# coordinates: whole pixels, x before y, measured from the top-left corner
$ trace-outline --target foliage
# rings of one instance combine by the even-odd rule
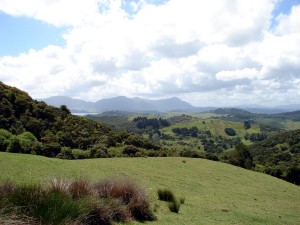
[[[153,143],[152,142],[134,134],[130,134],[126,131],[122,132],[112,130],[106,126],[89,119],[72,115],[67,107],[63,105],[59,108],[53,107],[48,105],[44,102],[35,101],[26,93],[16,88],[8,86],[0,81],[0,151],[6,151],[20,153],[26,153],[37,154],[52,157],[57,157],[65,159],[77,159],[93,157],[110,157],[109,148],[119,145],[133,145],[139,148],[160,150],[160,146]],[[166,120],[158,119],[159,124],[166,126]],[[90,155],[86,154],[91,151]],[[104,145],[107,149],[103,148]]]
[[[248,169],[252,169],[253,167],[253,160],[250,152],[247,147],[247,146],[242,143],[240,143],[235,146],[235,150],[234,150],[230,152],[228,157],[229,163],[240,167]]]
[[[244,121],[244,127],[246,130],[251,128],[251,125],[249,121]]]
[[[249,149],[253,157],[253,160],[256,164],[264,166],[264,172],[271,175],[288,181],[296,184],[300,184],[299,180],[300,174],[299,166],[300,164],[300,130],[296,130],[292,131],[285,131],[269,137],[262,141],[249,146]]]
[[[198,135],[198,128],[195,126],[194,126],[190,128],[189,129],[184,127],[185,128],[180,128],[176,127],[172,129],[172,132],[179,135],[186,136],[197,137]]]
[[[225,128],[224,130],[227,135],[231,136],[235,136],[236,135],[236,131],[234,129],[230,128]]]
[[[166,127],[170,126],[170,123],[168,121],[161,118],[157,119],[158,118],[150,118],[150,119],[146,117],[140,117],[140,116],[135,118],[132,120],[136,123],[136,127],[139,129],[144,129],[148,127],[152,127],[152,129],[158,129],[162,127]]]

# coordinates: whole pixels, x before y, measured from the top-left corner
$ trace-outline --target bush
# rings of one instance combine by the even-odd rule
[[[135,157],[140,155],[141,156],[140,154],[139,154],[141,150],[138,148],[132,145],[130,145],[126,146],[123,150],[123,154],[131,157]]]
[[[105,146],[101,144],[98,144],[96,145],[91,149],[90,154],[90,158],[106,158],[110,157],[108,151],[108,150]]]
[[[202,158],[200,152],[196,151],[197,150],[187,149],[183,149],[183,150],[179,152],[179,154],[181,157],[185,157],[198,158]]]
[[[76,159],[86,159],[90,157],[90,152],[89,150],[73,149],[72,150],[72,154],[75,160]]]

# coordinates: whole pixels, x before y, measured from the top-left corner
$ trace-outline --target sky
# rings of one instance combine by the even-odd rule
[[[300,104],[300,0],[160,0],[21,0],[0,0],[0,81],[28,92],[33,98],[38,99],[54,96],[66,96],[91,101],[119,96],[138,97],[149,99],[159,99],[173,97],[178,97],[196,106],[225,106],[250,105],[270,106],[294,104]]]

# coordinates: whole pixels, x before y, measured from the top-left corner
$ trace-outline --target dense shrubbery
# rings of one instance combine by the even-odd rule
[[[150,141],[136,135],[125,132],[114,131],[107,127],[90,119],[71,115],[69,110],[65,105],[58,108],[50,106],[43,102],[34,101],[28,94],[15,88],[6,85],[0,82],[0,151],[6,151],[20,153],[28,153],[42,155],[50,157],[58,157],[68,159],[74,159],[106,157],[110,157],[109,148],[119,145],[132,145],[139,148],[159,150],[160,146],[156,145]],[[159,119],[158,123],[167,126],[166,121]]]
[[[144,129],[148,127],[151,127],[153,129],[158,129],[164,127],[170,126],[170,123],[168,121],[161,118],[157,119],[157,118],[137,117],[132,120],[136,123],[136,127],[140,129]]]
[[[263,167],[260,171],[277,177],[299,185],[300,183],[300,130],[296,130],[292,131],[288,131],[279,133],[275,135],[269,137],[262,141],[249,146],[249,150],[252,155],[254,163]]]
[[[178,135],[186,136],[197,137],[198,135],[198,131],[199,131],[197,127],[194,126],[188,129],[189,128],[174,128],[173,127],[172,132]]]
[[[60,180],[53,180],[48,186],[32,185],[19,185],[9,182],[0,185],[0,221],[7,219],[28,217],[32,219],[30,224],[86,224],[90,225],[99,224],[112,224],[114,221],[119,222],[126,222],[130,220],[151,221],[155,219],[155,217],[150,209],[150,204],[144,190],[134,183],[128,180],[123,180],[107,179],[94,185],[86,180],[77,180],[72,182],[68,182]],[[11,224],[15,224],[13,220]]]

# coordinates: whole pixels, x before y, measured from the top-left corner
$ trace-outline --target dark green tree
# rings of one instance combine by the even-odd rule
[[[253,167],[253,160],[250,152],[247,147],[247,146],[242,143],[240,143],[235,146],[235,150],[231,151],[228,158],[229,159],[229,163],[240,167],[248,169],[252,169]]]

